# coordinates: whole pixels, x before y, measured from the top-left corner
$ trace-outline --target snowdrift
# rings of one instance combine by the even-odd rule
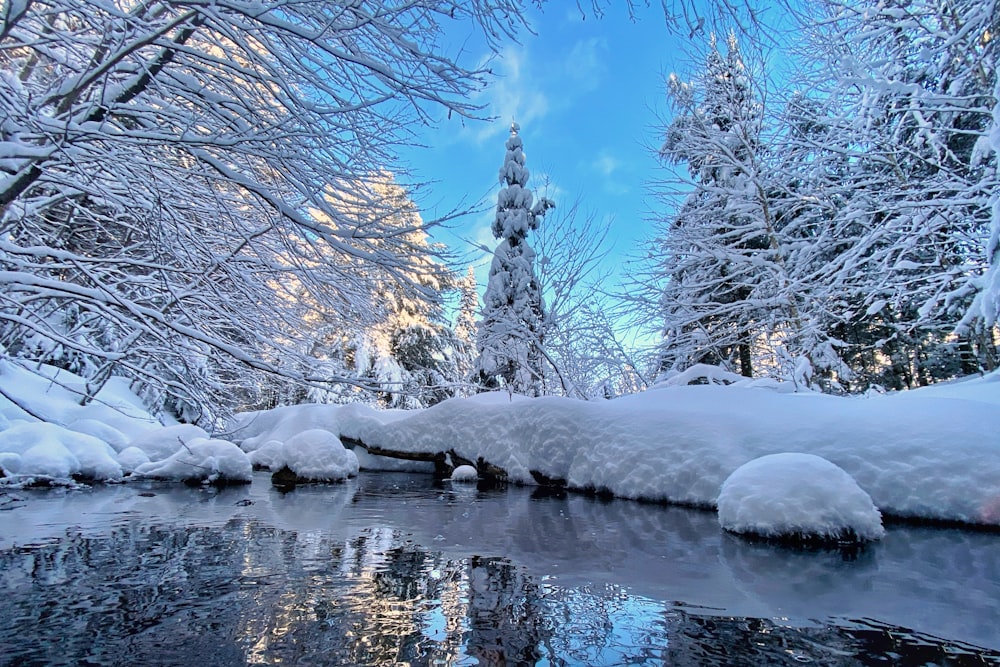
[[[576,489],[610,493],[619,497],[716,508],[724,482],[741,466],[764,456],[786,453],[809,454],[833,465],[796,470],[794,474],[816,474],[812,487],[828,486],[820,501],[805,496],[787,499],[788,506],[810,502],[816,513],[843,498],[845,516],[857,515],[845,482],[831,484],[830,471],[839,468],[882,513],[897,516],[1000,526],[1000,373],[989,376],[902,393],[864,398],[844,398],[811,393],[788,393],[776,387],[669,386],[610,401],[587,402],[558,398],[527,399],[498,392],[448,401],[421,411],[385,413],[357,406],[283,408],[281,414],[255,413],[243,416],[231,436],[245,445],[269,440],[273,431],[289,429],[297,410],[307,410],[310,428],[323,421],[327,430],[375,449],[404,455],[442,453],[456,466],[463,461],[479,462],[500,470],[510,482],[532,484],[543,478]],[[868,514],[862,523],[841,527],[874,537],[881,533]],[[763,532],[774,528],[765,516],[758,518]]]

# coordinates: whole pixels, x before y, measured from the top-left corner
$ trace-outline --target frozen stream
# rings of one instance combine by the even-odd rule
[[[259,473],[251,486],[217,491],[149,483],[66,491],[0,491],[0,665],[481,664],[883,665],[1000,664],[1000,533],[890,525],[884,540],[859,553],[800,551],[744,541],[721,532],[714,513],[584,497],[534,497],[532,488],[480,491],[418,475],[366,474],[343,485],[301,487],[282,495]]]

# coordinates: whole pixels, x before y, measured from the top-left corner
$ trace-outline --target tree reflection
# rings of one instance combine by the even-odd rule
[[[798,664],[806,660],[818,665],[889,664],[895,654],[945,664],[1000,664],[1000,655],[930,638],[898,628],[858,622],[805,628],[789,627],[778,620],[705,615],[660,601],[641,598],[616,585],[561,587],[557,580],[538,577],[508,558],[485,556],[455,559],[411,543],[402,532],[381,525],[335,533],[324,530],[283,530],[254,520],[234,519],[219,527],[161,527],[131,521],[97,537],[72,532],[46,543],[0,551],[0,663],[23,665],[247,665],[385,665],[656,664],[689,665]]]
[[[551,632],[538,584],[504,558],[485,558],[476,556],[471,559],[469,570],[469,623],[468,652],[483,665],[535,664],[541,656],[539,648]]]

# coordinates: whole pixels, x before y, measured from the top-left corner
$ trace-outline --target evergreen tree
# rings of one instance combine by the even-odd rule
[[[469,266],[465,277],[459,281],[458,287],[460,295],[460,299],[453,329],[455,342],[455,362],[459,377],[467,380],[473,371],[473,366],[476,356],[477,316],[479,309],[478,286],[473,267]]]
[[[492,229],[494,236],[501,240],[495,251],[484,298],[483,317],[479,325],[476,344],[479,355],[475,362],[474,377],[479,385],[486,388],[505,386],[514,391],[531,395],[539,395],[543,384],[542,353],[545,325],[545,313],[541,287],[534,271],[535,252],[526,241],[528,232],[538,228],[546,211],[556,204],[543,196],[536,204],[528,187],[529,172],[525,167],[525,157],[518,124],[513,122],[506,144],[506,154],[499,172],[501,188]]]
[[[992,214],[991,199],[998,187],[996,154],[984,149],[995,122],[991,113],[997,105],[997,3],[966,0],[951,3],[887,1],[858,12],[857,2],[824,2],[810,42],[820,61],[812,74],[813,103],[824,106],[818,125],[827,126],[823,138],[790,136],[800,153],[808,145],[811,159],[798,162],[815,209],[826,209],[821,235],[827,239],[822,257],[809,276],[832,318],[830,332],[842,357],[856,370],[858,386],[875,383],[892,388],[912,387],[997,366],[994,320],[980,308],[990,253],[983,253]]]
[[[662,290],[660,301],[664,334],[661,370],[679,370],[698,362],[727,366],[748,377],[754,374],[754,355],[789,329],[788,321],[798,318],[774,217],[769,176],[762,139],[763,110],[755,89],[757,83],[745,64],[734,35],[730,34],[725,55],[721,53],[713,35],[703,71],[691,85],[671,75],[668,94],[677,114],[667,129],[661,156],[670,163],[687,163],[689,178],[681,184],[685,198],[677,213],[666,222],[654,248]]]

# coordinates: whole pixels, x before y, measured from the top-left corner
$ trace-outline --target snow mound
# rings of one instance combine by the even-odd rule
[[[284,443],[277,440],[268,440],[263,444],[249,452],[249,458],[253,466],[256,468],[275,471],[281,468],[284,464]]]
[[[849,539],[861,541],[880,539],[884,534],[880,513],[869,496],[844,469],[816,455],[796,453],[780,453],[760,457],[741,466],[728,477],[724,483],[717,501],[719,521],[723,528],[732,532],[772,538],[830,541]]]
[[[116,452],[120,452],[128,446],[128,438],[121,431],[106,423],[95,419],[87,418],[82,418],[74,421],[67,426],[70,430],[74,431],[95,437],[109,444]]]
[[[100,439],[53,424],[41,422],[27,423],[21,422],[0,432],[0,452],[5,453],[0,463],[10,482],[27,484],[42,480],[57,483],[71,483],[74,478],[96,481],[116,481],[122,478],[123,471],[116,459],[116,454],[112,447]]]
[[[131,441],[128,446],[142,450],[148,457],[150,461],[160,461],[168,459],[195,439],[208,439],[208,433],[202,428],[189,424],[181,424],[162,428],[146,433]]]
[[[475,467],[468,465],[461,465],[454,469],[450,478],[454,482],[476,482],[478,479],[478,472]]]
[[[215,484],[238,483],[249,483],[252,479],[252,466],[248,457],[237,445],[223,440],[203,438],[193,438],[172,455],[165,459],[140,465],[135,469],[133,476],[165,480]]]
[[[317,429],[310,429],[292,437],[284,444],[282,456],[284,466],[294,472],[301,481],[340,481],[357,475],[359,470],[359,462],[353,451],[345,449],[338,437],[328,431]]]
[[[142,450],[136,447],[127,447],[118,454],[117,458],[118,462],[126,473],[132,473],[140,466],[150,462],[149,456]]]
[[[238,416],[236,421],[228,436],[235,442],[239,443],[244,451],[251,452],[274,440],[281,442],[286,442],[297,434],[313,429],[318,429],[330,432],[336,431],[338,406],[322,404],[304,404],[293,406],[283,406],[269,410],[244,413]]]

